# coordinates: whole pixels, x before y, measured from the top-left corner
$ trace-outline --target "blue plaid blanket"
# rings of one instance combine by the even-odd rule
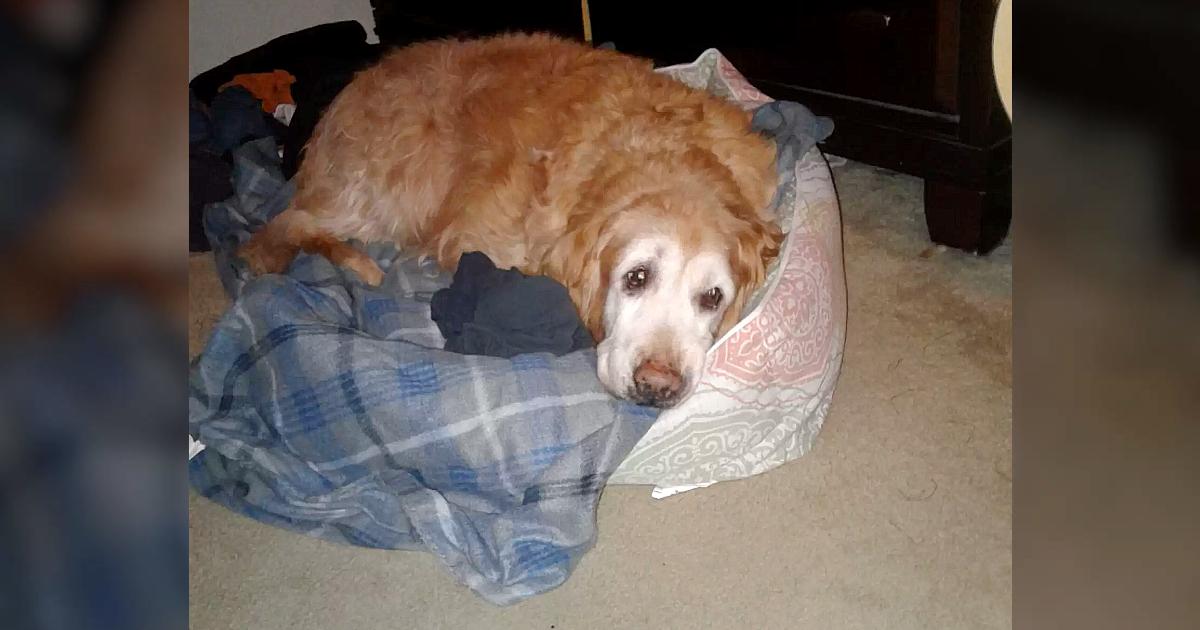
[[[235,197],[206,209],[206,227],[224,285],[235,300],[190,370],[190,433],[207,447],[190,462],[190,481],[198,493],[254,519],[323,539],[376,548],[429,550],[457,579],[494,604],[510,604],[560,585],[596,539],[595,510],[603,484],[653,422],[657,412],[611,398],[597,380],[592,349],[564,355],[530,354],[508,359],[452,354],[440,349],[444,341],[429,313],[431,294],[450,280],[429,263],[401,257],[393,247],[373,246],[369,250],[387,273],[381,288],[366,287],[354,274],[315,256],[300,255],[286,275],[252,277],[232,252],[252,231],[285,207],[293,188],[283,179],[272,139],[243,144],[235,153]]]

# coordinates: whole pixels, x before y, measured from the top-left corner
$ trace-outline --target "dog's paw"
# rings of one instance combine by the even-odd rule
[[[259,241],[252,239],[243,245],[236,251],[236,255],[244,261],[253,275],[257,276],[274,273],[281,273],[286,267],[289,261],[283,256],[262,245]]]
[[[382,282],[384,277],[384,273],[377,263],[373,260],[364,256],[355,258],[346,261],[346,266],[357,273],[362,280],[367,284],[373,287],[379,286]]]

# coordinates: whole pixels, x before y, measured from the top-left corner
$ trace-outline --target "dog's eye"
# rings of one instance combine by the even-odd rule
[[[712,311],[716,310],[721,304],[723,297],[723,292],[719,287],[714,287],[700,295],[699,303],[702,309]]]
[[[648,281],[650,274],[649,270],[644,266],[638,266],[625,274],[624,281],[626,290],[635,291],[642,289]]]

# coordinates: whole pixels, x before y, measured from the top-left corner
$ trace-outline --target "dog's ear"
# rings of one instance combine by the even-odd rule
[[[737,150],[723,158],[715,149],[709,150],[694,147],[684,153],[683,160],[694,169],[706,172],[708,183],[717,194],[727,214],[723,219],[721,230],[729,239],[726,249],[729,253],[729,263],[734,277],[736,295],[727,308],[719,329],[719,334],[725,334],[738,320],[749,296],[766,278],[766,268],[778,253],[783,236],[780,229],[767,213],[767,206],[774,189],[774,180],[767,177],[774,172],[760,159],[757,165],[747,159],[755,153]]]
[[[751,118],[749,113],[724,103],[714,104],[706,105],[704,120],[699,126],[705,139],[702,147],[720,166],[746,203],[754,213],[761,213],[770,203],[778,184],[776,169],[776,148],[774,143],[751,129]]]
[[[597,344],[605,338],[605,331],[603,321],[604,309],[610,274],[617,254],[617,248],[606,233],[607,217],[578,213],[569,219],[565,231],[553,244],[542,259],[541,273],[559,279],[568,289],[571,299],[577,305],[579,316]]]
[[[707,149],[693,146],[683,153],[683,159],[693,170],[705,173],[708,183],[720,197],[722,203],[731,214],[741,219],[761,221],[777,186],[777,180],[770,165],[773,161],[764,161],[758,151],[735,147],[724,155],[718,145]]]
[[[755,215],[741,219],[742,224],[734,235],[729,246],[729,261],[736,289],[736,293],[726,310],[719,327],[718,336],[724,335],[741,319],[742,313],[751,294],[765,280],[767,267],[779,254],[783,236],[778,226]]]

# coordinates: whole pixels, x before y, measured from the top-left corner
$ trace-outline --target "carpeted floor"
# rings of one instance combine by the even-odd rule
[[[846,269],[849,292],[849,333],[843,372],[830,416],[811,454],[767,474],[657,501],[642,487],[607,488],[599,509],[599,542],[565,586],[509,609],[494,608],[455,583],[427,553],[374,551],[333,545],[268,527],[228,512],[193,495],[190,506],[190,603],[193,629],[469,628],[492,629],[743,628],[1006,628],[1011,626],[1011,247],[1007,243],[986,259],[929,246],[921,214],[921,180],[851,162],[833,168],[843,209]],[[190,350],[196,354],[226,303],[208,257],[192,256]]]

